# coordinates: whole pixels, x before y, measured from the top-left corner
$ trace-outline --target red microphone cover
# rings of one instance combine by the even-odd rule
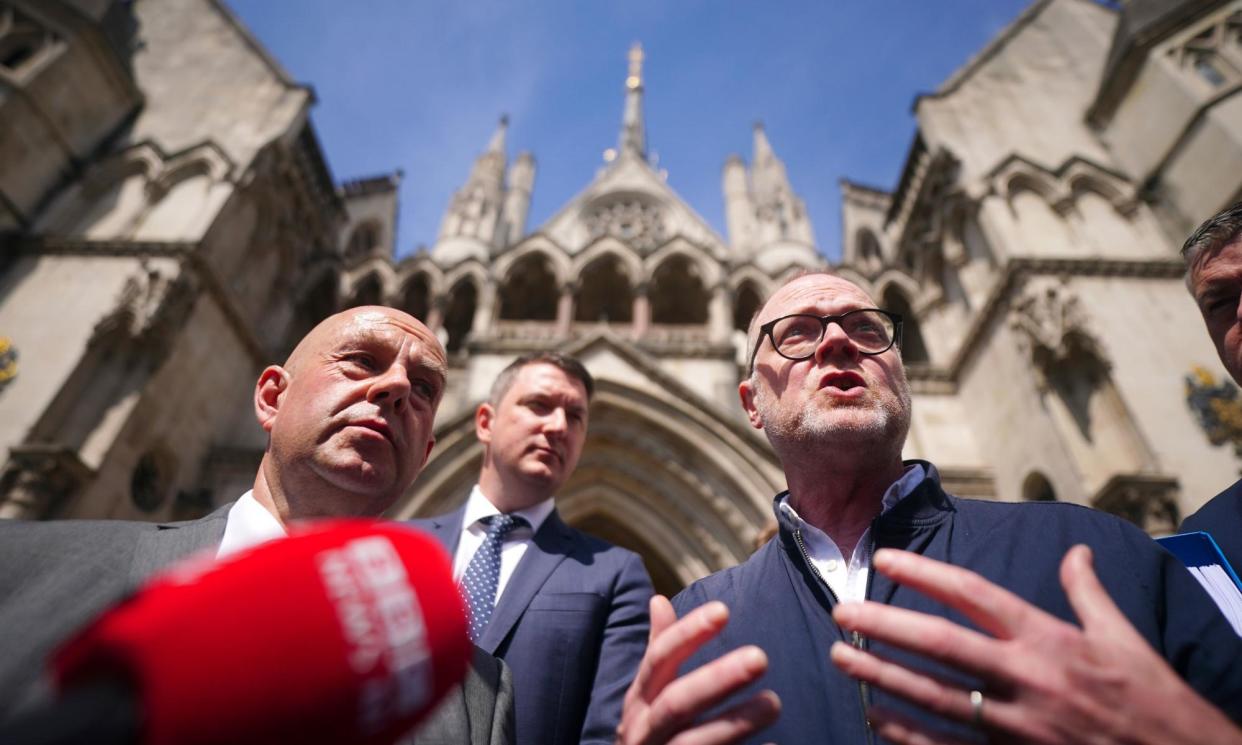
[[[217,562],[191,562],[158,577],[71,640],[52,661],[61,691],[101,678],[128,681],[137,693],[144,744],[159,745],[206,743],[390,743],[411,730],[464,675],[471,653],[464,606],[446,554],[435,540],[404,526],[370,521],[336,521],[315,526]]]

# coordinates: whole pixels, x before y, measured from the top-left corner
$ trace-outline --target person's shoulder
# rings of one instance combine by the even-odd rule
[[[1125,518],[1104,510],[1068,502],[1050,501],[1007,502],[990,500],[951,497],[959,519],[981,531],[1006,531],[1031,532],[1042,537],[1050,545],[1059,542],[1084,542],[1095,545],[1116,544],[1154,548],[1155,544],[1147,533]]]
[[[771,570],[773,562],[779,561],[781,543],[779,536],[761,547],[746,560],[735,566],[718,571],[692,583],[671,600],[679,617],[708,601],[719,600],[732,607],[735,599],[749,596],[756,583],[771,582]]]
[[[31,521],[25,520],[0,520],[0,533],[7,538],[34,540],[45,540],[68,539],[102,535],[119,536],[158,530],[160,523],[138,521],[103,519],[67,519],[65,520]]]
[[[1223,526],[1235,526],[1242,517],[1242,480],[1239,480],[1203,504],[1199,509],[1184,520],[1181,526],[1182,531],[1204,530],[1210,532],[1218,530]]]

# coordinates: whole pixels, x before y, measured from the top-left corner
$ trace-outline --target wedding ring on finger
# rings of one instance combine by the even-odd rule
[[[984,697],[982,692],[978,690],[970,690],[970,702],[972,714],[972,724],[977,728],[982,728],[983,724],[983,719]]]

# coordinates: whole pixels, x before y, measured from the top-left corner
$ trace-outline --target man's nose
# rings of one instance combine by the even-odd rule
[[[407,372],[403,364],[395,363],[374,379],[368,391],[368,401],[375,403],[386,402],[396,411],[401,411],[407,403],[411,388]]]
[[[841,324],[835,321],[831,321],[827,324],[822,337],[815,350],[815,359],[817,363],[821,363],[831,355],[844,355],[851,359],[857,358],[859,354],[858,347],[845,331]]]
[[[549,413],[544,422],[544,431],[550,433],[563,433],[567,431],[568,427],[567,416],[565,410],[561,407],[554,407]]]

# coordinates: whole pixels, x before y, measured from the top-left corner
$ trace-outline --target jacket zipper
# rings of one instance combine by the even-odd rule
[[[840,603],[840,601],[810,558],[802,537],[801,529],[793,530],[795,539],[805,563],[827,591],[832,600],[834,605]],[[867,713],[867,701],[868,691],[867,684],[862,681],[857,681],[861,715],[868,743],[874,743],[874,736]],[[864,649],[865,638],[855,630],[851,635],[850,643],[856,648],[860,650]],[[867,579],[866,596],[869,596],[872,576],[872,572],[869,571]],[[872,540],[869,549],[874,545]]]

